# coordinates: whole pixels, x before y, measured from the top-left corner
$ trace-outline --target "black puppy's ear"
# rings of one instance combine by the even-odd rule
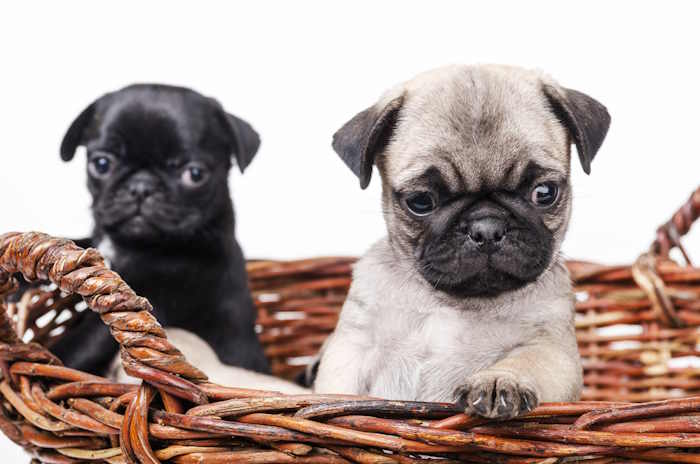
[[[359,113],[344,125],[333,135],[332,147],[345,163],[360,180],[360,185],[363,190],[369,185],[376,156],[385,148],[395,127],[398,115],[403,103],[403,94],[381,107],[374,105]]]
[[[222,111],[225,116],[225,124],[231,135],[234,146],[234,151],[233,155],[242,174],[245,169],[250,163],[257,152],[261,142],[258,134],[249,123],[231,114]]]
[[[544,85],[544,91],[557,117],[569,132],[577,148],[581,164],[585,173],[590,174],[590,166],[606,135],[610,124],[611,118],[605,106],[589,96],[585,94],[575,90],[548,85]]]
[[[95,101],[83,110],[72,123],[63,138],[60,147],[60,155],[63,161],[69,161],[73,159],[76,150],[83,142],[85,129],[92,120],[95,112],[96,102]]]

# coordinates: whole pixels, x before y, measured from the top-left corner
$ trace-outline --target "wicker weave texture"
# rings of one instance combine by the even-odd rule
[[[0,235],[0,297],[10,295],[17,287],[16,276],[47,285],[27,288],[16,302],[3,301],[0,310],[0,429],[39,461],[55,463],[91,462],[266,463],[386,463],[413,464],[441,462],[506,463],[557,463],[585,457],[586,463],[641,462],[700,462],[700,397],[634,404],[628,402],[699,394],[698,368],[689,359],[697,355],[697,327],[700,323],[700,270],[666,260],[667,253],[698,214],[693,205],[660,229],[652,250],[632,265],[612,267],[580,262],[568,263],[577,288],[577,334],[585,366],[585,398],[600,400],[563,404],[545,404],[520,419],[504,422],[492,422],[462,414],[453,404],[416,403],[334,395],[291,396],[212,384],[171,345],[150,312],[150,305],[107,268],[96,250],[82,250],[71,242],[36,233]],[[256,261],[249,264],[251,284],[259,310],[260,337],[277,375],[293,378],[332,330],[351,280],[352,258],[325,258],[291,262]],[[67,368],[44,347],[60,336],[70,336],[68,329],[86,307],[99,313],[119,344],[127,373],[144,381],[139,385],[125,385]]]

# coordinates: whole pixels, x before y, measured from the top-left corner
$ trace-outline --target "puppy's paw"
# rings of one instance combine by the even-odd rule
[[[464,385],[458,388],[455,393],[457,403],[464,408],[466,413],[475,414],[486,418],[499,419],[510,419],[529,412],[537,406],[539,401],[535,388],[526,381],[519,379],[513,374],[505,372],[490,372],[484,371],[471,376]]]

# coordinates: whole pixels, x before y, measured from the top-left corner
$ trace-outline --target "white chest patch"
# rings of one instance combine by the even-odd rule
[[[108,236],[107,236],[101,240],[97,246],[97,250],[98,250],[105,260],[107,266],[111,268],[111,264],[114,260],[116,255],[114,244]]]
[[[475,320],[472,314],[460,314],[448,308],[435,308],[419,317],[401,318],[395,311],[389,311],[379,318],[378,324],[386,329],[381,332],[382,339],[374,341],[366,366],[371,366],[366,372],[365,384],[371,396],[398,398],[409,400],[452,401],[454,390],[472,374],[491,365],[512,347],[513,338],[503,338],[503,330],[495,323]]]

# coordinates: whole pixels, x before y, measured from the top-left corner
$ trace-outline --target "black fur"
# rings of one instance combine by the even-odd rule
[[[244,258],[234,235],[234,212],[228,188],[228,174],[233,156],[242,172],[251,161],[259,145],[258,135],[249,124],[223,110],[218,102],[188,89],[162,85],[144,84],[133,86],[105,95],[87,107],[71,125],[61,145],[61,158],[71,160],[78,145],[85,145],[88,153],[88,187],[93,197],[94,234],[91,240],[80,242],[84,246],[111,242],[114,249],[111,265],[137,293],[149,299],[160,324],[190,330],[209,343],[224,363],[266,372],[268,366],[254,329],[256,313],[248,289]],[[79,324],[52,349],[68,366],[95,373],[103,373],[116,353],[118,347],[96,314],[87,314]],[[186,184],[187,171],[194,167],[204,174],[204,181],[194,186]],[[95,170],[95,162],[107,158],[111,169],[104,176]]]

